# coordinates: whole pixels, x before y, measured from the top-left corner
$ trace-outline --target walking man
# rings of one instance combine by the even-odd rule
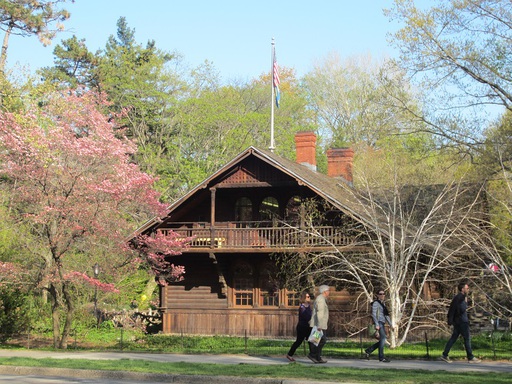
[[[458,293],[452,300],[448,313],[448,324],[453,326],[453,331],[451,337],[447,343],[440,359],[448,363],[453,361],[448,357],[450,350],[459,337],[459,335],[462,335],[464,339],[464,343],[467,356],[469,363],[479,363],[481,360],[475,357],[472,352],[469,325],[469,321],[467,311],[467,295],[469,292],[469,287],[466,281],[458,284]]]
[[[365,355],[368,360],[372,352],[376,349],[378,349],[378,357],[380,362],[388,363],[391,361],[384,357],[384,348],[386,341],[386,335],[385,324],[388,323],[390,327],[393,327],[389,312],[384,303],[385,298],[385,294],[384,290],[380,289],[377,292],[377,298],[372,303],[372,312],[371,316],[373,321],[375,325],[375,329],[379,332],[379,340],[374,344],[365,350]]]
[[[315,363],[324,363],[328,362],[321,357],[322,350],[326,342],[326,333],[329,315],[329,312],[326,300],[329,296],[330,290],[328,285],[321,285],[319,288],[319,295],[315,298],[310,325],[312,327],[316,326],[318,330],[324,332],[317,347],[313,343],[309,342],[310,349],[310,353],[308,354],[308,358]]]

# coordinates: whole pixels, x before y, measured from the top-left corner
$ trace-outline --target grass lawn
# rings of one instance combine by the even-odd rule
[[[0,358],[0,365],[21,366],[52,367],[76,369],[85,369],[123,371],[170,374],[229,376],[267,378],[281,378],[338,382],[342,379],[349,382],[362,383],[378,382],[385,383],[453,383],[477,384],[488,383],[512,383],[512,374],[496,373],[485,373],[409,370],[399,370],[390,368],[368,369],[346,368],[329,367],[328,365],[314,366],[297,363],[264,366],[247,364],[227,365],[199,363],[171,363],[124,359],[118,360],[53,359],[49,358],[38,359],[13,357],[11,358]]]
[[[342,368],[325,365],[318,366],[296,363],[266,366],[246,364],[227,365],[200,363],[171,363],[136,360],[106,360],[52,359],[48,358],[40,359],[11,357],[13,358],[0,358],[0,365],[54,367],[78,369],[115,370],[151,373],[238,376],[266,378],[283,378],[339,382],[341,378],[345,381],[367,383],[373,382],[396,383],[466,383],[512,383],[512,374],[436,371],[397,370],[390,367],[375,369]],[[145,335],[116,330],[89,330],[86,335],[76,335],[69,342],[69,350],[107,351],[118,350],[137,352],[154,352],[192,354],[246,354],[264,356],[285,356],[293,340],[272,340],[252,339],[237,337],[215,336],[208,337],[171,335]],[[502,360],[512,362],[512,344],[509,334],[492,336],[483,335],[472,338],[475,355],[486,360]],[[446,340],[432,340],[427,343],[409,343],[395,349],[386,348],[386,356],[393,360],[402,359],[420,359],[437,358],[441,353]],[[325,358],[360,358],[362,349],[368,346],[373,341],[338,341],[330,340],[324,349]],[[26,348],[28,343],[31,348],[51,350],[51,337],[40,335],[36,337],[32,335],[31,338],[23,337],[0,346],[0,348]],[[459,341],[453,348],[450,357],[457,359],[465,359],[463,343]],[[305,349],[301,347],[297,352],[297,356],[303,356]]]

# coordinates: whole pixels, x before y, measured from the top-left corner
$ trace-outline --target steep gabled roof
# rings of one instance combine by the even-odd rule
[[[261,149],[251,146],[242,152],[212,175],[204,180],[183,196],[171,204],[168,208],[170,214],[175,210],[184,202],[194,196],[198,191],[208,187],[243,160],[251,156],[253,156],[272,166],[296,180],[301,185],[306,186],[335,207],[359,221],[363,222],[367,225],[373,226],[366,216],[360,202],[351,195],[346,192],[347,182],[341,178],[334,178],[315,171],[305,166],[277,155],[270,151]],[[146,231],[154,225],[160,222],[162,218],[153,218],[143,225],[135,232],[135,236]]]

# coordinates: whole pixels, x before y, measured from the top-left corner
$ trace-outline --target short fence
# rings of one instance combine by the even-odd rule
[[[98,348],[110,350],[183,353],[244,354],[266,356],[285,356],[295,340],[295,335],[279,338],[266,338],[250,336],[247,331],[241,330],[236,332],[245,336],[187,334],[183,332],[172,334],[144,334],[139,331],[119,327],[104,332],[109,332],[110,339],[116,341]],[[426,331],[416,332],[400,347],[391,349],[390,345],[386,345],[385,350],[386,357],[404,359],[410,358],[421,359],[434,359],[440,356],[447,340],[450,336],[449,332],[432,329]],[[492,330],[478,335],[472,335],[474,355],[488,359],[511,359],[512,355],[511,332],[507,331]],[[327,343],[324,349],[324,356],[332,358],[363,358],[365,349],[377,342],[364,331],[355,336],[343,339],[337,338],[330,338],[327,331]],[[86,334],[74,331],[70,336],[68,349],[83,349],[85,345],[89,345]],[[465,359],[465,351],[463,341],[461,337],[452,348],[450,356],[456,359]],[[296,350],[296,357],[306,357],[309,351],[306,341]],[[33,348],[30,334],[28,334],[26,348]]]

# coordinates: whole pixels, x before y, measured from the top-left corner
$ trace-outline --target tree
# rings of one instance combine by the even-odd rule
[[[105,257],[100,261],[102,270],[115,269],[124,264],[137,264],[143,260],[130,258],[123,250],[123,244],[136,225],[156,215],[162,215],[165,210],[152,186],[154,179],[141,171],[129,160],[136,147],[131,142],[118,136],[113,117],[100,114],[99,109],[107,103],[102,95],[69,91],[64,94],[49,94],[39,103],[43,106],[41,112],[33,105],[29,114],[0,113],[1,172],[3,179],[2,187],[10,194],[9,208],[20,224],[28,227],[39,243],[33,251],[33,273],[39,286],[49,293],[52,309],[54,344],[56,348],[66,348],[75,309],[74,287],[84,283],[106,290],[115,290],[114,285],[89,277],[84,271],[89,270],[91,263],[88,257],[94,249],[103,250]],[[159,260],[159,272],[172,273],[173,267],[163,268]],[[61,328],[61,315],[65,317]]]
[[[493,238],[506,260],[510,260],[510,245],[509,219],[500,213],[511,212],[510,165],[510,112],[512,108],[512,88],[510,52],[507,48],[512,40],[512,3],[495,0],[462,0],[438,1],[423,8],[415,6],[412,0],[396,0],[393,7],[386,11],[390,18],[405,24],[393,37],[396,45],[400,50],[399,65],[406,70],[412,83],[422,89],[422,109],[418,114],[403,106],[419,124],[422,130],[438,137],[438,145],[459,151],[459,159],[468,160],[477,165],[474,171],[476,179],[490,179],[488,195],[496,225],[501,220],[501,228],[494,226],[494,233],[499,237]]]
[[[28,328],[28,319],[26,303],[27,295],[27,288],[23,283],[24,270],[14,263],[4,262],[0,262],[0,296],[0,341],[4,342],[19,331]]]
[[[46,67],[39,70],[39,73],[44,80],[51,82],[62,88],[71,88],[84,87],[89,90],[100,91],[98,68],[99,60],[99,53],[94,54],[89,51],[85,43],[85,39],[78,39],[75,35],[72,38],[62,41],[62,45],[58,44],[53,51],[55,58],[55,67]]]
[[[349,145],[356,146],[360,148],[377,148],[379,141],[393,134],[401,134],[416,131],[416,127],[410,122],[408,116],[398,104],[398,100],[407,104],[412,109],[416,108],[415,103],[415,96],[404,78],[404,73],[397,68],[393,68],[391,61],[377,61],[368,56],[362,56],[352,57],[342,62],[337,55],[331,54],[304,77],[302,85],[307,96],[308,103],[315,112],[318,125],[326,138],[326,147],[337,147]]]
[[[193,92],[192,96],[179,102],[173,110],[173,134],[165,144],[167,155],[161,166],[162,174],[170,183],[165,194],[172,198],[176,198],[203,180],[251,145],[261,148],[268,148],[270,141],[270,132],[269,123],[271,102],[270,87],[270,75],[266,74],[251,82],[203,89],[199,92]],[[294,154],[294,134],[300,130],[307,129],[310,125],[310,113],[305,106],[306,102],[300,91],[293,71],[282,67],[281,76],[281,88],[283,97],[280,107],[275,113],[275,121],[276,153],[289,158]]]
[[[462,277],[477,281],[486,267],[485,259],[500,257],[488,244],[489,234],[481,224],[487,223],[481,186],[454,180],[444,185],[412,186],[402,179],[394,163],[382,157],[380,170],[394,180],[392,188],[379,188],[379,184],[363,171],[357,177],[358,189],[339,183],[347,199],[353,203],[352,211],[357,212],[358,219],[331,206],[323,207],[317,203],[311,208],[307,208],[303,227],[298,229],[313,237],[322,236],[316,229],[322,223],[333,221],[333,213],[337,211],[336,220],[344,225],[343,230],[346,236],[353,239],[352,247],[338,248],[332,244],[329,251],[319,253],[312,251],[298,256],[292,255],[279,261],[290,272],[293,279],[309,279],[317,282],[326,280],[340,289],[346,289],[356,297],[350,316],[340,327],[344,327],[350,333],[360,331],[361,320],[368,317],[368,306],[376,289],[386,289],[391,317],[396,327],[391,333],[390,340],[392,347],[402,345],[411,331],[428,327],[444,325],[448,299],[443,300]],[[434,300],[432,293],[441,293],[441,300]],[[327,244],[331,244],[328,238],[321,238]]]
[[[423,9],[415,6],[413,0],[396,0],[393,7],[386,11],[390,18],[406,25],[393,35],[394,41],[400,52],[400,64],[408,73],[413,83],[423,90],[423,111],[411,113],[419,121],[424,123],[423,128],[439,136],[442,144],[458,147],[460,151],[471,156],[482,149],[482,133],[496,115],[512,109],[512,80],[509,75],[511,70],[510,55],[508,47],[512,38],[512,8],[510,3],[497,0],[462,0],[440,1]]]
[[[0,72],[4,72],[10,34],[25,36],[37,35],[43,45],[49,45],[58,31],[63,29],[62,22],[68,19],[70,15],[68,11],[64,9],[58,9],[59,3],[65,3],[67,0],[40,1],[21,0],[0,0],[0,27],[5,33],[0,54]],[[53,23],[56,23],[56,29],[52,29]]]

